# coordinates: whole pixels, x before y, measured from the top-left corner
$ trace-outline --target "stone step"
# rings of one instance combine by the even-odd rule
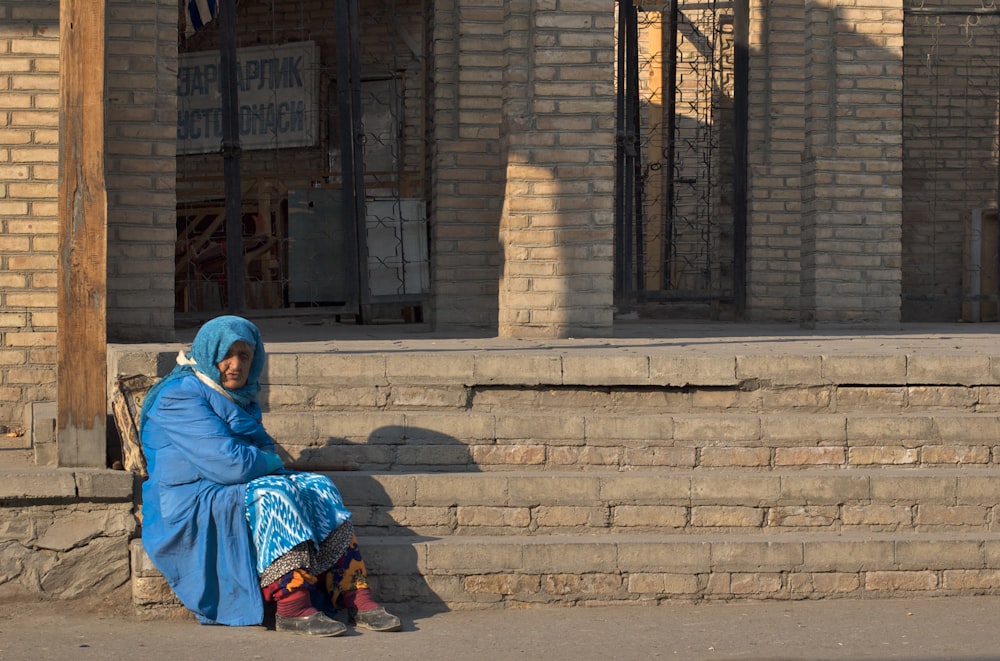
[[[576,472],[406,473],[349,472],[328,473],[341,491],[360,532],[369,535],[516,535],[607,534],[649,532],[704,535],[721,532],[772,533],[886,532],[913,533],[1000,530],[1000,468],[953,469],[906,469],[775,471],[760,473],[736,470],[613,472]]]
[[[528,413],[518,411],[433,413],[429,412],[273,411],[266,414],[265,425],[290,456],[317,465],[351,463],[368,470],[501,470],[509,468],[570,469],[704,468],[733,467],[776,469],[800,467],[943,466],[1000,466],[1000,412],[957,412],[950,410],[880,414],[861,412],[839,413],[804,412],[607,414],[581,408]]]
[[[574,535],[482,537],[358,537],[376,591],[386,604],[442,606],[450,608],[474,608],[500,604],[564,604],[630,602],[688,599],[860,597],[995,593],[1000,586],[1000,533],[974,534],[919,534],[903,536],[868,532],[862,534],[820,535],[790,534],[770,535],[721,534],[694,537],[681,535]],[[136,605],[145,608],[177,604],[162,579],[148,561],[137,539],[132,545],[133,595]]]

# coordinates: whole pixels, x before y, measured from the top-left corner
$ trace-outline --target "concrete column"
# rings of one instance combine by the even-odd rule
[[[802,195],[803,221],[801,260],[802,323],[808,326],[832,324],[895,325],[901,320],[901,301],[903,0],[808,0],[806,4],[805,83],[806,121]]]
[[[506,337],[590,337],[610,334],[613,320],[614,130],[614,5],[602,0],[515,0],[505,3],[502,148],[505,158],[506,178],[499,233],[502,262],[499,296],[499,335]]]

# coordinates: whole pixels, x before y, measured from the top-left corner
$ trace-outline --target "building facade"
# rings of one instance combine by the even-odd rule
[[[805,325],[887,326],[914,321],[992,320],[996,317],[997,70],[1000,17],[981,0],[748,0],[652,5],[592,0],[381,0],[358,3],[351,16],[334,0],[240,0],[236,17],[241,232],[244,256],[240,293],[252,312],[414,310],[439,329],[477,325],[509,337],[609,336],[617,310],[668,319],[689,314]],[[222,33],[216,20],[195,31],[177,0],[105,0],[104,166],[107,206],[103,303],[109,342],[170,342],[177,318],[209,316],[228,307],[224,220],[228,191],[219,140],[222,117],[212,109]],[[61,156],[60,1],[54,0],[0,2],[0,354],[0,448],[13,461],[50,465],[67,463],[39,425],[58,398],[60,285],[73,271],[60,240],[60,169],[74,166]],[[346,221],[345,190],[362,197],[361,216]]]

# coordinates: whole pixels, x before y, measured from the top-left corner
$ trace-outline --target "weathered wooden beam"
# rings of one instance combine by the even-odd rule
[[[104,467],[106,462],[107,391],[106,343],[107,195],[104,174],[105,0],[60,0],[60,41],[59,242],[57,330],[57,430],[59,466]]]

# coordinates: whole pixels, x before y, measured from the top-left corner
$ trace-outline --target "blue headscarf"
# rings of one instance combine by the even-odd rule
[[[145,422],[147,409],[151,408],[166,385],[196,371],[213,382],[236,403],[245,408],[256,402],[260,389],[259,380],[265,361],[265,352],[259,329],[251,322],[239,316],[225,315],[206,322],[199,330],[192,344],[190,352],[185,356],[182,351],[178,356],[178,364],[171,372],[150,389],[143,404],[140,419],[140,429]],[[226,388],[221,384],[221,373],[217,366],[225,357],[234,342],[243,341],[250,345],[254,350],[246,384],[237,390]]]

